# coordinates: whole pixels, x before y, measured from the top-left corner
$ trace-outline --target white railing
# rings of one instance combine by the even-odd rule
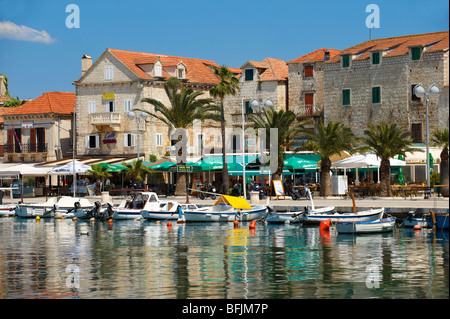
[[[121,118],[121,114],[116,112],[103,112],[101,113],[94,113],[90,114],[91,122],[91,124],[97,125],[99,124],[103,125],[112,124],[116,124],[116,125],[120,124]]]

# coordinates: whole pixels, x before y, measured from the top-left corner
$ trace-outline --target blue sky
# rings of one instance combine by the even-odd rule
[[[288,61],[322,47],[343,49],[367,40],[369,35],[365,21],[369,13],[365,12],[366,6],[372,3],[378,5],[380,12],[380,29],[372,29],[372,38],[379,38],[449,30],[449,3],[445,0],[423,1],[414,0],[402,1],[355,0],[351,1],[253,0],[170,0],[163,1],[143,0],[114,1],[98,0],[0,0],[0,72],[8,75],[10,94],[22,98],[34,98],[48,91],[74,91],[73,81],[79,77],[81,72],[81,56],[89,53],[95,61],[106,48],[111,48],[156,53],[214,60],[218,64],[239,67],[247,60],[261,60],[267,57],[280,58]],[[77,4],[80,10],[80,28],[67,28],[65,22],[69,14],[64,11],[70,3]],[[20,32],[11,31],[10,27],[20,28]]]

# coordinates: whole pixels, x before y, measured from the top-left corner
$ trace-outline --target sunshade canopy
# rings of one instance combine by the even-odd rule
[[[333,168],[360,168],[370,166],[380,167],[381,159],[374,154],[358,154],[360,155],[355,155],[336,162],[333,162],[331,166]],[[401,160],[392,158],[390,161],[390,166],[405,166],[406,162]]]
[[[248,203],[245,198],[243,198],[232,196],[226,195],[222,195],[215,203],[214,205],[227,204],[237,209],[250,209],[252,208]]]
[[[47,175],[48,170],[44,169],[35,167],[31,165],[25,164],[19,164],[21,165],[16,165],[9,167],[0,170],[0,176],[15,176],[19,175],[32,176],[43,176]]]
[[[91,170],[91,166],[89,165],[84,164],[76,160],[75,160],[73,164],[73,160],[65,165],[56,167],[49,171],[49,174],[56,175],[61,175],[77,173],[84,173],[89,170]]]
[[[119,164],[99,163],[101,164],[92,164],[91,167],[95,165],[100,165],[103,169],[103,167],[107,167],[108,168],[108,172],[114,173],[119,172],[123,169],[126,169],[126,167]]]

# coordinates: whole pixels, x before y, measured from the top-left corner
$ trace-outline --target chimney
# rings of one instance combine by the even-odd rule
[[[324,62],[328,61],[330,58],[330,54],[328,49],[327,49],[324,54]]]
[[[0,75],[0,96],[6,95],[6,91],[5,78],[3,75]]]
[[[83,55],[81,61],[82,77],[86,72],[91,66],[92,64],[92,57],[88,55]]]

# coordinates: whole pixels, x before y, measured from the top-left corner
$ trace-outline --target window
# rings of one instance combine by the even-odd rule
[[[178,78],[180,79],[184,79],[184,69],[178,69]]]
[[[414,88],[416,85],[417,84],[413,84],[412,86],[411,84],[411,101],[420,101],[421,99],[420,97],[416,96],[415,91],[414,93]]]
[[[131,111],[132,110],[132,106],[131,99],[124,99],[123,103],[124,103],[123,105],[123,109],[125,113],[127,113]]]
[[[342,67],[345,68],[349,67],[350,65],[350,55],[345,55],[343,56],[342,57]]]
[[[162,75],[162,67],[160,66],[155,66],[155,68],[154,72],[156,77],[161,77]]]
[[[345,105],[350,105],[351,103],[351,90],[349,89],[346,89],[342,90],[342,104]]]
[[[380,52],[373,52],[372,55],[372,63],[373,65],[377,65],[380,64]]]
[[[96,113],[96,102],[94,101],[88,101],[88,114]]]
[[[413,142],[422,142],[423,138],[422,127],[422,123],[413,123],[411,126],[411,133]]]
[[[204,135],[203,133],[199,133],[198,135],[197,133],[197,154],[203,154],[204,144]]]
[[[85,137],[86,147],[88,149],[96,149],[100,147],[100,136],[98,135],[89,135]]]
[[[372,103],[381,103],[381,87],[372,87]]]
[[[253,110],[251,106],[250,105],[250,101],[245,101],[245,113],[248,114],[253,114]]]
[[[129,133],[125,133],[124,136],[124,146],[127,147],[134,147],[135,145],[135,134]]]
[[[314,111],[314,93],[305,93],[304,95],[305,111],[305,115],[312,116]]]
[[[156,133],[156,146],[161,147],[162,145],[162,133]]]
[[[419,47],[414,47],[416,48],[411,48],[411,58],[413,61],[420,60],[421,56],[421,48]]]
[[[245,81],[253,81],[254,71],[253,69],[245,69]]]
[[[106,101],[106,112],[115,112],[115,101]]]
[[[113,66],[106,66],[105,69],[105,80],[113,80]]]
[[[314,75],[314,69],[313,65],[305,65],[304,70],[304,74],[305,78],[309,77],[313,77]]]

